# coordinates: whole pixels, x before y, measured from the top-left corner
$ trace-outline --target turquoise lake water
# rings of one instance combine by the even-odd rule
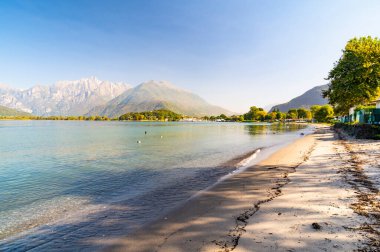
[[[233,123],[129,122],[47,121],[0,121],[0,250],[17,250],[22,251],[32,249],[38,251],[51,249],[70,250],[74,247],[90,250],[95,248],[91,242],[91,238],[106,237],[116,237],[124,235],[142,225],[159,217],[164,213],[190,197],[195,193],[211,185],[237,168],[228,161],[259,148],[267,148],[279,145],[300,137],[300,132],[305,130],[305,125],[293,125]]]

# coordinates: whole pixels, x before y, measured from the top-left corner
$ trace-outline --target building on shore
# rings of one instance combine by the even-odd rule
[[[354,107],[350,108],[348,116],[344,116],[340,117],[340,122],[351,123],[374,124],[380,124],[380,98],[378,98],[378,99],[368,104],[364,107],[362,108]]]

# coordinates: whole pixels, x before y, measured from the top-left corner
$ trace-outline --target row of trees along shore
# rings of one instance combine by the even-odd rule
[[[37,116],[31,115],[29,116],[0,116],[0,121],[1,119],[6,120],[59,120],[72,121],[76,120],[81,121],[103,121],[118,120],[116,119],[111,119],[106,116]]]
[[[293,121],[297,120],[310,121],[313,119],[318,122],[330,122],[334,117],[334,113],[333,108],[329,105],[313,105],[308,109],[302,108],[294,109],[290,109],[287,113],[281,112],[275,108],[272,112],[267,112],[262,108],[252,106],[248,112],[242,115],[238,115],[228,116],[222,114],[218,116],[206,116],[202,118],[203,120],[218,121],[216,120],[231,121],[261,122],[288,121]]]
[[[120,120],[120,121],[124,120],[143,121],[143,120],[150,121],[178,121],[183,118],[183,116],[168,110],[154,110],[156,111],[137,112],[133,112],[127,113],[119,117],[115,118],[110,118],[106,116],[48,116],[46,117],[29,115],[31,116],[0,116],[0,119],[27,120],[58,120],[75,121],[73,120],[82,121],[115,121]]]
[[[218,116],[205,116],[200,119],[204,120],[211,121],[216,121],[220,120],[225,121],[241,122],[245,121],[252,122],[258,121],[265,122],[263,121],[269,122],[291,120],[302,120],[309,121],[313,119],[319,122],[327,122],[333,119],[334,114],[331,106],[327,105],[322,106],[318,105],[313,105],[310,110],[303,108],[291,109],[286,113],[280,112],[277,108],[270,112],[266,112],[263,108],[259,108],[253,105],[248,112],[242,115],[235,115],[229,116],[222,114]],[[69,121],[73,120],[88,121],[108,121],[112,120],[129,121],[178,121],[185,118],[183,115],[167,110],[154,110],[156,111],[134,112],[126,113],[117,118],[111,118],[104,116],[50,116],[46,117],[38,116],[8,116],[0,117],[0,119],[31,120],[65,120]]]
[[[155,111],[137,112],[132,112],[122,115],[117,119],[122,120],[133,120],[138,121],[142,120],[157,121],[178,121],[183,118],[183,116],[169,110],[153,110]]]

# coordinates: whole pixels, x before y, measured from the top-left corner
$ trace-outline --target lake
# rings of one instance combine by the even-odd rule
[[[258,154],[256,160],[277,147],[300,137],[300,132],[307,132],[306,125],[294,124],[214,123],[162,122],[142,122],[50,121],[0,121],[0,250],[48,250],[58,247],[62,250],[68,250],[71,246],[91,250],[97,247],[90,241],[99,237],[118,237],[134,230],[144,224],[161,217],[164,213],[177,206],[199,191],[206,188],[242,166],[253,164],[255,160],[246,155],[260,148],[263,151]]]

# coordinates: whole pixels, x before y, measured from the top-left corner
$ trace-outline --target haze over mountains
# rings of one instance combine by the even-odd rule
[[[0,105],[0,116],[6,116],[4,117],[11,116],[29,116],[32,114],[25,112],[21,111],[14,109],[13,109],[6,107]]]
[[[101,81],[94,77],[93,77],[72,81],[60,81],[51,86],[40,86],[38,85],[25,90],[14,89],[6,86],[0,86],[0,105],[42,116],[59,115],[66,116],[71,115],[75,116],[84,114],[94,107],[105,103],[119,95],[131,87],[131,86],[125,83],[114,83],[107,81]]]
[[[220,107],[209,104],[203,99],[197,95],[188,91],[181,89],[166,81],[153,81],[153,80],[141,84],[125,92],[121,95],[113,99],[103,106],[96,107],[87,114],[90,115],[98,115],[112,117],[116,117],[129,112],[135,112],[150,111],[160,109],[166,109],[181,114],[192,116],[219,115],[222,114],[231,114],[231,112]]]
[[[230,111],[210,104],[196,94],[177,87],[166,81],[149,81],[141,84],[133,88],[128,84],[120,82],[118,83],[100,80],[94,77],[71,81],[59,81],[55,84],[50,86],[44,86],[38,85],[25,90],[15,89],[4,85],[0,85],[0,105],[0,109],[7,115],[28,115],[21,112],[29,113],[40,116],[74,116],[85,115],[117,117],[128,112],[138,112],[165,109],[181,114],[189,116],[193,116],[218,115],[222,114],[231,115]],[[273,106],[271,110],[277,107],[280,111],[285,112],[292,108],[309,107],[316,104],[321,105],[327,104],[327,99],[322,98],[322,90],[327,89],[329,85],[321,85],[313,88],[286,103],[280,104]]]
[[[150,81],[139,85],[134,88],[125,83],[115,83],[107,81],[101,81],[94,77],[71,81],[60,81],[51,86],[37,86],[24,90],[16,89],[2,85],[0,87],[0,105],[10,108],[41,116],[50,116],[54,115],[61,116],[98,115],[116,117],[128,112],[135,112],[148,111],[160,109],[167,109],[177,113],[192,116],[231,114],[228,110],[212,105],[208,103],[197,95],[177,87],[165,81]]]
[[[324,105],[328,103],[328,100],[322,97],[322,91],[328,89],[328,84],[323,85],[317,86],[307,91],[303,94],[299,96],[294,98],[288,102],[286,103],[276,105],[272,107],[270,111],[272,111],[276,108],[283,112],[287,113],[289,109],[296,108],[305,108],[309,109],[311,105]]]

